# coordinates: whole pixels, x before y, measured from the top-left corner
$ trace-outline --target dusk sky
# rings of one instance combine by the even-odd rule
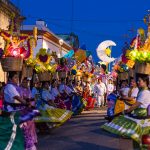
[[[50,30],[55,33],[68,33],[73,32],[79,36],[80,44],[81,46],[84,42],[88,50],[92,51],[95,61],[99,60],[96,53],[96,49],[99,43],[105,40],[112,40],[116,42],[117,46],[112,48],[112,57],[118,57],[121,53],[124,42],[131,40],[136,35],[137,29],[141,27],[147,30],[147,26],[143,23],[143,19],[146,14],[148,9],[150,9],[150,0],[12,0],[21,10],[22,14],[27,18],[24,24],[35,24],[36,19],[43,19],[47,24]],[[71,6],[73,1],[73,7]]]

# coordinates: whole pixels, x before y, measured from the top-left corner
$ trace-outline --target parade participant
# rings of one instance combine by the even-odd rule
[[[138,80],[138,85],[140,89],[139,93],[138,94],[136,102],[128,109],[123,112],[127,115],[122,115],[112,120],[112,122],[104,124],[102,127],[104,129],[112,133],[131,138],[137,142],[139,143],[141,142],[141,138],[143,134],[148,134],[150,130],[150,119],[145,119],[146,116],[147,118],[147,109],[150,104],[150,98],[149,100],[150,94],[150,92],[148,88],[149,82],[149,77],[146,75],[141,75]]]
[[[81,85],[81,81],[77,80],[79,81],[76,81],[75,88],[74,86],[76,93],[73,98],[72,103],[72,110],[74,113],[74,115],[80,114],[84,108],[85,106],[84,101],[82,99],[83,89]]]
[[[93,80],[92,78],[90,86],[91,88],[91,93],[94,98],[96,97],[95,92],[95,86],[96,82],[94,78]]]
[[[36,102],[36,108],[38,109],[40,107],[41,103],[41,82],[39,81],[35,81],[34,85],[31,92],[32,96],[32,98],[34,98]]]
[[[129,79],[131,80],[130,83],[130,88],[127,96],[122,96],[121,99],[123,99],[125,103],[125,111],[127,109],[136,102],[136,100],[139,90],[137,86],[136,82],[133,78]]]
[[[40,108],[39,108],[42,114],[43,115],[35,118],[36,122],[41,122],[46,123],[46,125],[50,128],[62,125],[65,122],[71,117],[72,113],[73,112],[63,109],[56,108],[56,106],[54,102],[54,98],[55,99],[51,93],[50,94],[49,87],[49,83],[47,82],[43,82],[42,96],[42,100],[43,102]]]
[[[71,110],[71,102],[70,95],[71,97],[70,93],[71,95],[71,90],[66,84],[66,79],[61,78],[63,79],[61,79],[61,84],[59,86],[59,91],[61,95],[62,100],[63,99],[65,104],[67,108],[67,110]]]
[[[90,86],[88,81],[87,80],[85,87],[84,85],[83,97],[87,102],[86,108],[84,109],[88,110],[94,108],[95,100],[96,99],[92,98]]]
[[[97,106],[99,107],[104,106],[104,97],[106,93],[106,87],[104,83],[103,83],[101,78],[98,78],[97,80],[97,84],[95,85],[95,89],[97,102]]]
[[[66,82],[65,89],[67,93],[68,96],[66,100],[65,99],[65,103],[66,105],[68,110],[72,110],[72,100],[74,92],[70,86],[69,86],[69,82],[71,82],[70,85],[71,83],[72,85],[72,80],[67,80]]]
[[[109,79],[108,81],[107,88],[107,96],[114,91],[115,87],[114,86],[113,79]]]
[[[31,120],[29,120],[22,124],[22,128],[24,132],[25,144],[25,150],[36,150],[37,138],[35,127],[35,125],[34,121],[30,119]],[[32,99],[31,98],[31,91],[29,87],[30,87],[30,80],[29,80],[26,78],[24,78],[20,87],[21,95],[26,101],[27,99],[29,103],[30,101],[30,106],[34,106],[34,103]],[[24,112],[21,113],[25,114],[29,112],[29,114],[32,113],[31,108],[28,108],[22,111]]]
[[[52,87],[50,92],[54,98],[54,103],[56,104],[57,108],[66,109],[66,105],[65,105],[63,100],[60,98],[62,98],[60,93],[58,89],[58,83],[54,78],[51,83],[51,85]]]
[[[130,88],[128,88],[127,83],[128,82],[124,81],[122,83],[122,87],[120,91],[121,93],[119,94],[121,94],[116,103],[115,108],[115,114],[118,114],[123,111],[127,109],[133,104],[136,102],[136,98],[139,91],[139,90],[135,81],[132,77],[130,80],[131,80],[130,83]]]
[[[24,140],[22,131],[19,126],[19,113],[20,107],[19,105],[25,105],[27,104],[25,100],[22,99],[18,90],[18,87],[19,77],[17,72],[9,72],[8,81],[8,82],[4,89],[4,109],[3,113],[0,117],[0,149],[3,150],[9,149],[14,150],[18,150],[16,149],[23,150],[24,150]],[[17,107],[19,106],[19,108]]]
[[[77,82],[76,80],[76,84],[75,88],[77,92],[81,97],[83,93],[82,81],[78,80]]]
[[[119,93],[122,98],[122,96],[125,97],[123,96],[128,96],[128,95],[130,88],[129,88],[127,80],[123,80],[121,84],[121,89],[120,87]]]

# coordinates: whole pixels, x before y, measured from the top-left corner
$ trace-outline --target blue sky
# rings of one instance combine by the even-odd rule
[[[96,53],[96,49],[99,43],[105,40],[112,40],[116,42],[117,46],[112,48],[112,57],[118,57],[121,53],[124,42],[131,40],[136,34],[137,29],[141,27],[147,30],[147,26],[142,21],[144,17],[147,13],[147,10],[150,9],[150,0],[14,0],[10,0],[13,2],[20,8],[23,15],[27,17],[27,18],[24,24],[34,24],[37,19],[41,18],[45,20],[50,30],[51,30],[55,33],[68,33],[72,31],[77,34],[79,37],[81,46],[84,42],[88,50],[92,51],[95,61],[99,60]],[[72,9],[72,1],[73,1],[73,8],[73,12]],[[71,29],[71,23],[72,25],[72,30]]]

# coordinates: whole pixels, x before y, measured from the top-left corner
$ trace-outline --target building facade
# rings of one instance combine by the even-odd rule
[[[5,30],[9,30],[8,29],[10,22],[12,13],[13,13],[17,16],[20,16],[20,10],[12,3],[8,0],[0,0],[0,28]],[[6,81],[6,75],[3,71],[1,67],[1,64],[0,67],[0,81]],[[2,48],[3,50],[5,43],[2,37],[0,35],[0,48]]]
[[[53,32],[48,29],[44,21],[40,20],[38,20],[35,25],[23,25],[21,29],[21,32],[24,33],[28,34],[32,34],[33,28],[36,27],[37,27],[38,30],[37,35],[38,33],[37,40],[37,45],[35,49],[34,50],[34,58],[38,52],[40,48],[44,48],[48,50],[50,53],[55,52],[59,56],[57,57],[61,57],[70,51],[69,50],[73,49],[72,48],[69,44],[64,41],[59,37],[53,33]]]

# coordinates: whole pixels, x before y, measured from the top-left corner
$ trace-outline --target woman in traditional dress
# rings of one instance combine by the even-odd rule
[[[136,142],[141,143],[141,139],[143,134],[148,134],[150,131],[150,119],[145,119],[147,116],[147,109],[150,104],[150,92],[148,88],[149,82],[149,77],[145,75],[141,75],[138,80],[138,85],[140,89],[139,93],[138,94],[136,102],[128,109],[123,112],[127,115],[122,115],[112,120],[112,122],[104,124],[102,127],[104,129],[112,133],[131,138],[136,141]]]
[[[65,122],[70,118],[71,118],[72,112],[68,110],[56,108],[55,102],[54,101],[55,99],[51,93],[50,94],[49,87],[49,83],[47,82],[43,82],[42,96],[42,100],[43,102],[40,108],[39,108],[41,112],[42,116],[36,117],[36,122],[44,122],[48,123],[46,125],[51,128],[57,126],[59,126]]]
[[[29,120],[27,121],[24,123],[23,123],[22,127],[24,132],[25,142],[25,150],[36,150],[37,138],[35,127],[35,124],[33,120]],[[25,99],[29,99],[27,100],[31,103],[30,104],[34,106],[34,101],[31,101],[31,91],[29,87],[30,85],[30,81],[26,78],[24,78],[21,85],[20,90],[21,88],[21,96]],[[28,110],[29,108],[25,110],[21,113],[25,113],[29,111],[29,112],[32,110]]]
[[[19,81],[19,77],[17,72],[9,72],[8,82],[4,89],[4,110],[2,114],[1,116],[0,114],[0,150],[24,150],[24,139],[22,131],[19,126],[19,116],[20,118],[19,110],[22,110],[22,104],[25,106],[27,104],[25,100],[21,98],[19,91],[18,83]]]
[[[37,110],[41,105],[41,85],[42,85],[40,81],[36,81],[34,84],[34,85],[31,92],[32,96],[32,98],[34,98],[36,102],[35,101],[36,105],[35,103]]]
[[[54,81],[53,79],[51,85],[52,87],[50,92],[54,98],[54,103],[56,104],[57,108],[66,109],[66,106],[63,100],[62,101],[62,97],[58,89],[58,80],[57,82],[54,78]]]
[[[72,110],[74,113],[74,115],[80,114],[82,112],[86,105],[86,101],[84,100],[83,99],[83,87],[81,86],[81,82],[79,79],[76,83],[75,88],[76,93],[73,98],[72,103]]]
[[[136,81],[132,78],[131,77],[130,84],[130,88],[126,87],[128,86],[122,88],[121,91],[121,95],[119,99],[117,101],[115,107],[115,114],[118,114],[123,111],[127,109],[136,102],[137,95],[139,91],[138,87],[137,86]],[[126,91],[123,91],[124,90]]]
[[[71,98],[72,90],[67,86],[66,79],[61,79],[61,84],[59,86],[59,91],[61,95],[62,99],[63,99],[66,106],[67,110],[71,110],[72,105],[71,100]]]
[[[91,93],[90,84],[87,82],[86,81],[84,88],[83,94],[83,98],[87,101],[87,104],[85,109],[88,110],[94,108],[95,100],[92,96]]]

